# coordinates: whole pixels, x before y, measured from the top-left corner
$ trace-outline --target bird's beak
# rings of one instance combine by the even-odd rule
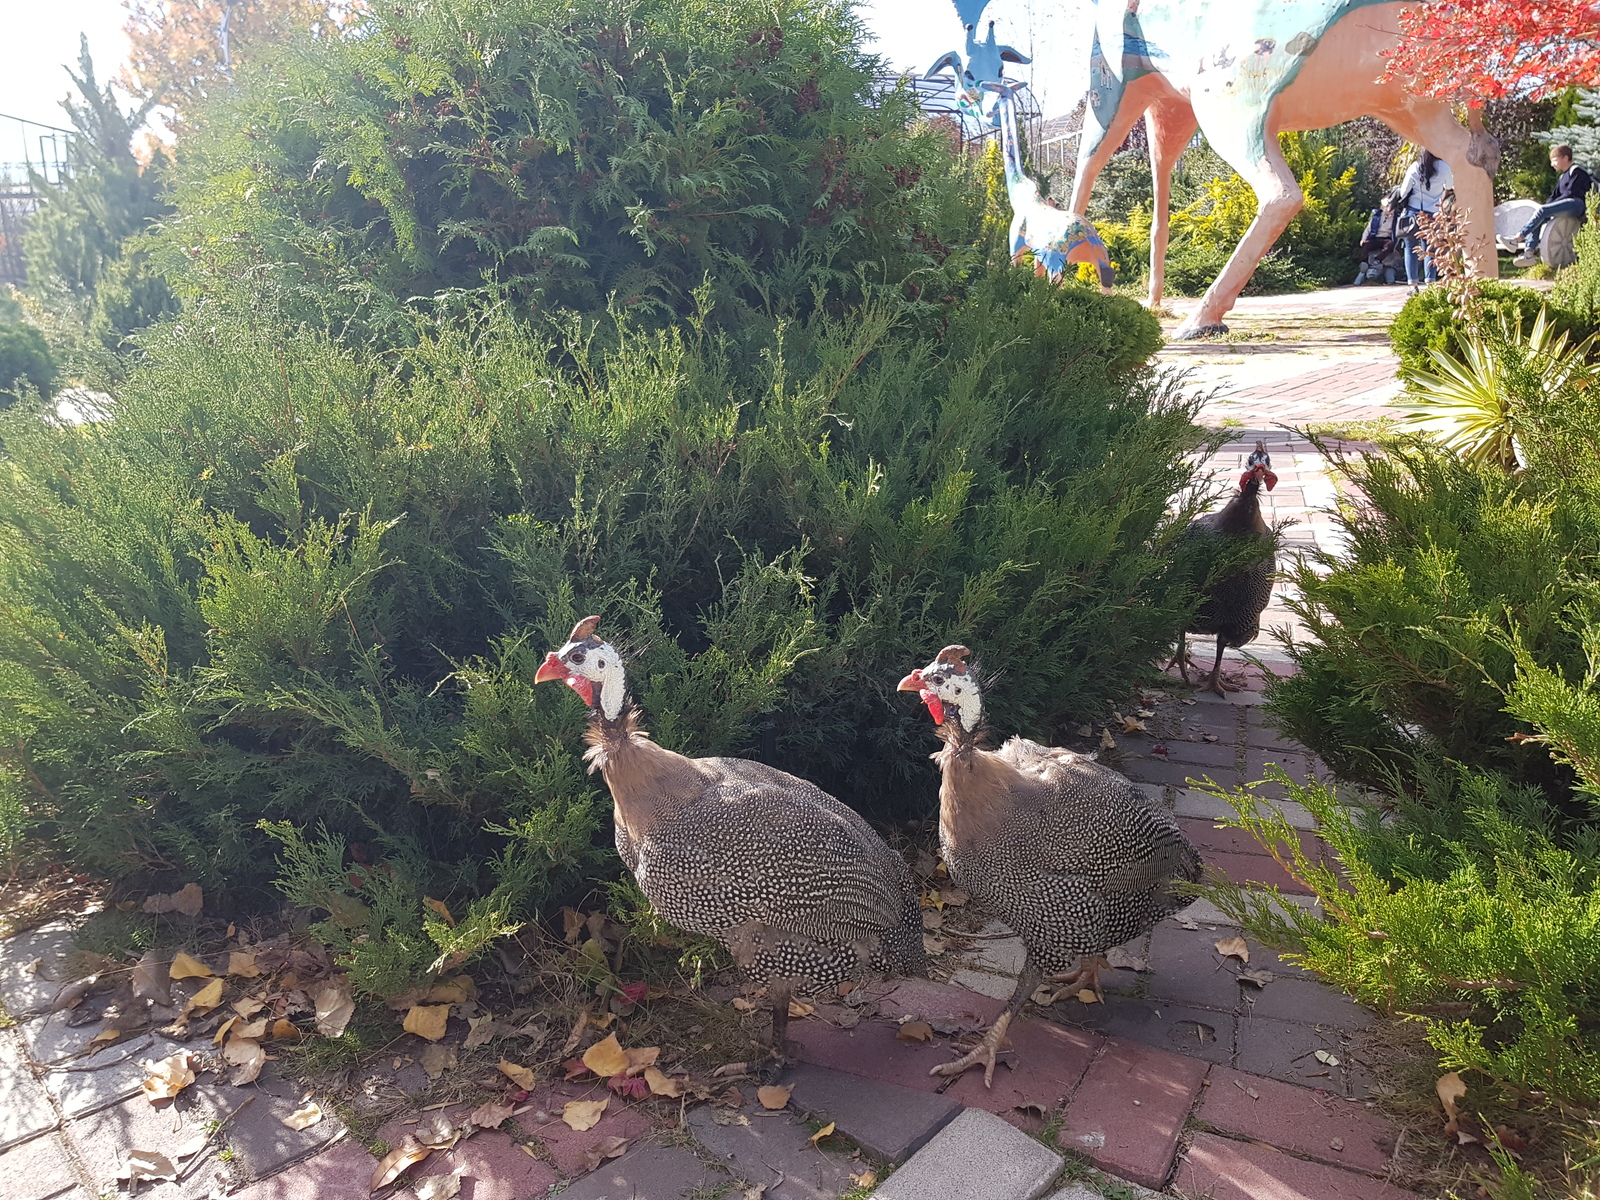
[[[897,691],[922,691],[926,686],[919,670],[914,670],[901,680],[898,685]]]
[[[937,725],[944,724],[944,710],[942,702],[936,693],[929,689],[919,670],[915,670],[900,681],[897,691],[916,691],[928,708],[930,715]]]
[[[534,677],[535,684],[564,679],[568,673],[566,667],[554,652],[550,652],[544,662],[537,671]]]

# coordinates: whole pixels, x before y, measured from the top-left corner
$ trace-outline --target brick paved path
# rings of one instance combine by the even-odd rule
[[[704,1106],[681,1114],[674,1105],[613,1102],[599,1125],[580,1134],[558,1119],[563,1103],[596,1092],[580,1085],[543,1084],[511,1123],[430,1158],[419,1175],[459,1173],[466,1200],[531,1200],[565,1184],[566,1200],[674,1200],[715,1194],[781,1200],[835,1200],[874,1165],[884,1200],[1093,1200],[1107,1176],[1181,1196],[1217,1200],[1402,1200],[1407,1195],[1384,1180],[1396,1157],[1395,1131],[1373,1108],[1359,1040],[1369,1015],[1252,942],[1249,967],[1272,972],[1264,987],[1239,979],[1240,962],[1217,952],[1216,942],[1237,932],[1204,902],[1129,947],[1101,1005],[1065,998],[1017,1023],[991,1090],[974,1071],[942,1090],[927,1072],[997,1012],[1020,964],[1020,946],[1001,925],[949,937],[932,979],[867,990],[790,1027],[804,1049],[788,1111]],[[51,928],[0,942],[0,991],[19,1026],[0,1033],[0,1194],[9,1200],[84,1199],[128,1190],[114,1178],[127,1147],[171,1150],[229,1113],[238,1113],[181,1182],[141,1183],[137,1194],[163,1200],[234,1194],[246,1200],[356,1200],[367,1195],[375,1159],[331,1118],[298,1134],[281,1122],[302,1100],[299,1089],[268,1072],[248,1090],[195,1083],[176,1105],[154,1106],[139,1093],[140,1058],[169,1052],[158,1042],[118,1046],[86,1060],[70,1058],[87,1038],[49,1010],[70,932]],[[1400,297],[1375,289],[1243,303],[1229,321],[1236,331],[1272,330],[1275,341],[1169,346],[1162,361],[1191,370],[1198,386],[1218,388],[1204,415],[1238,432],[1212,463],[1220,479],[1235,479],[1257,437],[1267,441],[1281,484],[1269,498],[1270,519],[1295,518],[1289,545],[1337,549],[1335,526],[1312,510],[1334,501],[1335,487],[1310,446],[1278,425],[1371,419],[1396,389],[1382,328]],[[1214,825],[1219,806],[1188,783],[1207,776],[1226,786],[1257,779],[1269,761],[1303,777],[1320,765],[1264,725],[1255,688],[1228,697],[1156,697],[1151,736],[1122,738],[1120,767],[1172,808],[1212,868],[1237,881],[1290,882],[1252,840]],[[364,1086],[400,1094],[421,1090],[417,1067],[391,1072],[379,1064]],[[860,1148],[852,1154],[809,1140],[818,1121],[831,1121]],[[925,1019],[936,1034],[928,1043],[895,1037],[903,1018]],[[1293,626],[1279,585],[1266,624]],[[1265,641],[1249,649],[1279,670],[1284,656]],[[630,1141],[620,1158],[600,1160],[610,1138]],[[1315,851],[1305,812],[1287,813]],[[381,1132],[393,1144],[409,1129],[399,1123]]]

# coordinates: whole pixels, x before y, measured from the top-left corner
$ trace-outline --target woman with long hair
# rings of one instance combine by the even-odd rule
[[[1437,282],[1437,270],[1427,247],[1422,218],[1435,214],[1446,194],[1453,191],[1453,176],[1449,165],[1424,147],[1419,159],[1407,171],[1400,188],[1406,210],[1402,222],[1406,274],[1411,293],[1415,294],[1423,283]]]

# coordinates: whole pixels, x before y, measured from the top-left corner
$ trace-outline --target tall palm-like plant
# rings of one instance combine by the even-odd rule
[[[1493,462],[1512,472],[1523,464],[1515,432],[1519,409],[1590,385],[1596,374],[1588,358],[1595,344],[1594,336],[1569,348],[1567,333],[1556,331],[1543,308],[1527,331],[1517,318],[1503,313],[1495,324],[1473,330],[1463,339],[1460,359],[1440,349],[1429,350],[1435,371],[1413,370],[1406,376],[1410,392],[1390,405],[1407,413],[1402,427],[1431,437],[1470,461]]]

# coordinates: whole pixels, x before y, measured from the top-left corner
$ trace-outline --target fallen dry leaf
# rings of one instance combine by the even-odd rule
[[[1273,981],[1275,977],[1273,973],[1264,969],[1245,969],[1238,972],[1239,979],[1259,987],[1264,987]]]
[[[169,978],[175,980],[187,978],[211,978],[215,973],[209,966],[185,953],[180,951],[174,957],[169,969]]]
[[[814,1145],[835,1132],[836,1126],[835,1122],[830,1122],[818,1130],[809,1138],[810,1142]]]
[[[1215,943],[1215,948],[1217,952],[1225,957],[1234,957],[1245,963],[1249,963],[1249,952],[1247,944],[1242,937],[1235,936],[1220,940]]]
[[[500,1024],[492,1014],[486,1014],[475,1018],[468,1018],[469,1032],[464,1042],[465,1049],[472,1049],[485,1044],[493,1038],[500,1030]]]
[[[203,1015],[221,1004],[225,982],[220,978],[214,978],[190,998],[183,1009],[180,1019],[196,1014]]]
[[[928,1042],[935,1036],[931,1026],[927,1021],[915,1020],[902,1023],[899,1027],[896,1034],[897,1040],[912,1042]]]
[[[445,902],[429,897],[424,897],[423,905],[437,913],[452,928],[456,925],[456,921]]]
[[[312,997],[315,1008],[315,1026],[318,1033],[325,1037],[336,1038],[342,1036],[354,1012],[354,1004],[347,979],[340,977],[325,983]]]
[[[650,1066],[645,1068],[643,1076],[653,1095],[675,1098],[682,1095],[682,1088],[679,1082],[672,1079],[656,1067]]]
[[[583,1063],[598,1076],[606,1078],[625,1072],[629,1065],[628,1055],[621,1047],[614,1032],[602,1040],[589,1047],[582,1056]]]
[[[261,976],[261,971],[255,962],[256,955],[252,952],[236,952],[230,952],[227,975],[245,978],[255,978]]]
[[[935,909],[928,909],[921,912],[921,920],[924,930],[933,931],[942,928],[944,921],[943,913]]]
[[[251,996],[242,998],[233,1002],[230,1006],[242,1019],[250,1019],[265,1006],[264,1001],[256,997]]]
[[[439,1005],[413,1005],[408,1011],[403,1024],[404,1031],[431,1041],[437,1041],[445,1035],[451,1005],[447,1003]]]
[[[1085,988],[1080,990],[1076,994],[1076,999],[1081,1003],[1086,1005],[1101,1002],[1101,996],[1092,989]]]
[[[790,1000],[788,1007],[788,1014],[791,1019],[801,1019],[812,1016],[815,1012],[815,1006],[803,1001]]]
[[[441,1111],[434,1111],[418,1125],[414,1135],[419,1143],[432,1150],[445,1151],[452,1149],[462,1136],[462,1131],[456,1127],[448,1115]]]
[[[324,1115],[319,1105],[313,1101],[309,1101],[286,1117],[282,1118],[282,1123],[293,1130],[300,1131],[315,1125],[321,1121]]]
[[[738,1126],[743,1127],[751,1125],[750,1118],[746,1114],[739,1112],[720,1109],[713,1112],[712,1119],[717,1125],[727,1127]]]
[[[1134,953],[1125,947],[1120,946],[1111,948],[1106,955],[1107,961],[1112,968],[1132,970],[1136,972],[1146,972],[1149,968],[1147,959]]]
[[[231,1035],[222,1050],[222,1058],[235,1068],[229,1078],[231,1084],[239,1086],[255,1081],[266,1062],[265,1052],[255,1040]]]
[[[455,1046],[441,1043],[432,1043],[424,1048],[418,1060],[430,1082],[436,1080],[447,1070],[455,1068],[457,1064],[457,1051]]]
[[[850,1177],[852,1184],[863,1189],[873,1187],[877,1181],[877,1177],[874,1171],[869,1170],[857,1175],[853,1173]]]
[[[1117,749],[1117,744],[1109,729],[1102,728],[1100,740],[1099,744],[1102,749],[1109,750]]]
[[[131,1180],[175,1180],[177,1173],[177,1167],[167,1156],[159,1152],[148,1150],[133,1149],[128,1151],[127,1158],[118,1172],[118,1178]]]
[[[234,1036],[250,1039],[258,1039],[267,1035],[267,1018],[263,1017],[255,1021],[237,1025],[233,1029]]]
[[[533,1070],[527,1067],[512,1063],[503,1057],[498,1064],[499,1071],[525,1091],[530,1090],[535,1086],[535,1074]]]
[[[510,1104],[498,1104],[491,1102],[480,1105],[468,1117],[468,1123],[487,1129],[497,1128],[514,1114],[514,1106]]]
[[[1156,714],[1154,710],[1145,708],[1136,709],[1136,716],[1142,718],[1150,718],[1155,716]]]
[[[1440,1077],[1436,1083],[1436,1091],[1448,1120],[1444,1132],[1457,1134],[1459,1126],[1459,1114],[1457,1104],[1466,1094],[1467,1088],[1458,1072],[1450,1072]]]
[[[758,1088],[757,1097],[763,1108],[774,1111],[784,1109],[788,1104],[792,1090],[792,1086],[769,1085]]]
[[[148,1074],[141,1084],[145,1096],[152,1102],[173,1098],[196,1079],[192,1064],[192,1054],[188,1051],[182,1051],[162,1060],[156,1061],[145,1060],[142,1064]]]
[[[611,1135],[585,1151],[581,1157],[583,1167],[587,1171],[592,1171],[598,1168],[605,1160],[618,1157],[628,1148],[629,1139]]]
[[[1199,924],[1191,918],[1184,916],[1179,916],[1175,918],[1180,928],[1187,930],[1194,931],[1200,928]]]
[[[412,1166],[426,1159],[433,1152],[408,1134],[400,1145],[389,1152],[379,1163],[371,1179],[369,1191],[375,1192],[393,1182]]]
[[[461,1187],[461,1175],[455,1172],[445,1174],[428,1176],[414,1181],[412,1188],[417,1200],[451,1200],[459,1195]]]
[[[736,1011],[743,1012],[749,1012],[754,1010],[756,1006],[753,1002],[743,997],[734,997],[731,1002],[732,1006]]]
[[[631,1076],[636,1076],[640,1074],[647,1068],[654,1066],[659,1059],[660,1047],[628,1048],[625,1052],[628,1063],[626,1073]]]
[[[947,951],[947,942],[929,933],[923,933],[923,942],[925,953],[931,956],[941,956]]]
[[[1123,729],[1123,733],[1147,732],[1147,728],[1144,721],[1135,717],[1122,717]]]
[[[190,883],[178,891],[170,894],[153,894],[147,897],[141,907],[143,912],[151,914],[174,912],[193,918],[199,916],[203,909],[203,891],[197,883]]]
[[[476,999],[478,992],[475,982],[468,976],[460,975],[442,981],[432,986],[422,998],[429,1003],[459,1004]]]
[[[609,1103],[609,1097],[591,1101],[570,1101],[563,1106],[562,1121],[575,1131],[581,1132],[592,1128],[600,1121]]]
[[[1340,1065],[1340,1061],[1336,1056],[1325,1050],[1318,1049],[1314,1053],[1314,1057],[1320,1062],[1329,1066],[1336,1066]]]
[[[145,953],[130,974],[133,1000],[148,1000],[164,1006],[170,1004],[170,978],[167,972],[168,964],[158,951],[150,950]]]
[[[239,1018],[236,1016],[229,1018],[219,1026],[212,1040],[214,1046],[220,1046],[223,1040],[232,1027],[238,1022]]]
[[[285,1018],[278,1018],[273,1024],[270,1031],[270,1037],[276,1040],[296,1040],[302,1036],[302,1031],[292,1022]]]

